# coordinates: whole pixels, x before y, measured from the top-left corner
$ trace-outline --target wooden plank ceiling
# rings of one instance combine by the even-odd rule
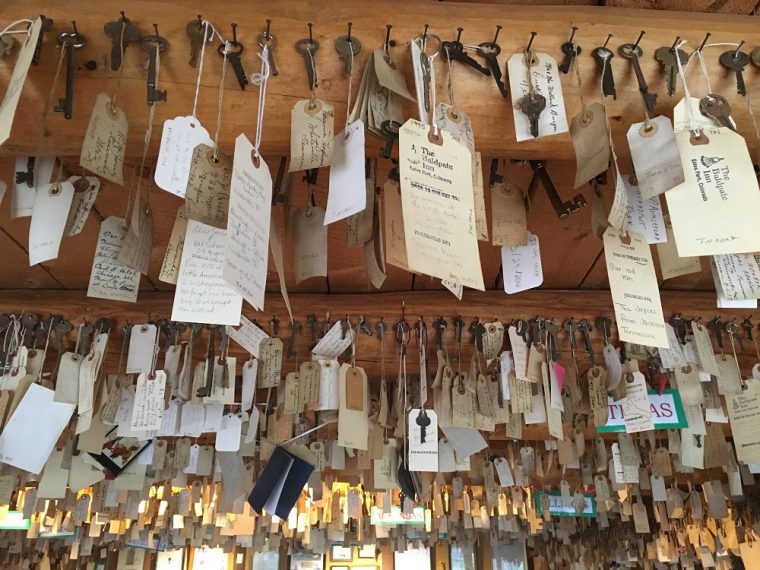
[[[45,13],[57,20],[53,33],[46,38],[41,67],[30,72],[10,142],[0,148],[0,180],[12,181],[14,157],[31,153],[63,155],[67,173],[80,174],[77,156],[93,100],[99,92],[112,90],[114,74],[106,66],[111,42],[102,33],[102,25],[117,15],[122,6],[110,1],[93,3],[81,14],[45,6]],[[721,32],[721,41],[731,41],[750,33],[749,20],[728,15],[719,26],[700,14],[664,14],[620,9],[638,8],[749,15],[756,11],[756,0],[610,0],[598,3],[611,8],[571,8],[598,4],[589,0],[491,0],[490,4],[535,5],[511,11],[503,20],[510,33],[501,41],[503,53],[519,50],[526,39],[514,36],[516,30],[540,29],[540,48],[560,57],[559,46],[565,40],[572,18],[586,19],[579,42],[589,51],[610,29],[622,43],[633,40],[640,29],[654,30],[642,43],[650,56],[642,64],[660,94],[658,112],[669,114],[682,93],[670,99],[664,92],[662,71],[652,56],[653,50],[682,32],[677,22],[689,29],[691,43],[699,42],[706,31]],[[86,290],[100,221],[111,215],[125,216],[129,184],[134,184],[145,126],[143,53],[137,46],[128,50],[119,100],[130,117],[129,162],[124,173],[130,181],[124,188],[108,183],[103,184],[92,214],[80,236],[64,238],[58,260],[29,268],[27,253],[29,219],[10,220],[10,196],[0,204],[0,243],[4,264],[0,277],[0,288]],[[360,69],[372,47],[381,45],[383,29],[375,13],[361,14],[361,2],[346,2],[342,13],[323,16],[333,3],[268,3],[263,13],[279,24],[281,73],[270,86],[263,148],[272,171],[287,152],[289,110],[295,100],[307,97],[303,65],[289,44],[303,35],[311,12],[321,12],[324,22],[317,29],[324,47],[318,60],[321,79],[319,96],[335,103],[337,118],[345,111],[345,82],[337,79],[341,63],[332,49],[332,37],[341,33],[346,20],[354,19],[354,31],[366,45],[357,64]],[[544,193],[539,189],[529,211],[528,226],[540,238],[544,273],[543,289],[602,289],[608,286],[601,242],[590,231],[590,206],[559,221]],[[457,79],[457,99],[473,120],[477,148],[483,140],[485,181],[491,157],[524,159],[528,157],[549,158],[548,169],[562,196],[573,196],[574,161],[569,137],[562,136],[514,145],[509,105],[484,105],[483,93],[498,104],[492,81],[461,69]],[[145,30],[156,20],[162,34],[171,37],[172,48],[162,59],[162,73],[170,93],[170,104],[158,106],[156,132],[164,119],[191,112],[196,70],[187,65],[187,41],[183,27],[199,8],[196,2],[180,2],[158,6],[155,2],[141,1],[129,4],[127,14]],[[79,55],[80,63],[91,60],[98,65],[94,72],[79,65],[74,120],[66,121],[56,114],[49,118],[50,137],[37,136],[42,106],[47,96],[58,59],[53,35],[68,28],[65,22],[75,15],[89,42]],[[347,248],[344,221],[329,227],[329,277],[315,278],[296,286],[290,257],[291,239],[285,231],[286,281],[291,292],[326,293],[371,293],[361,248]],[[460,2],[417,2],[430,10],[412,23],[397,23],[399,43],[403,46],[425,19],[442,29],[465,25],[470,41],[492,32],[496,6],[478,6],[478,15]],[[141,290],[149,291],[174,289],[157,278],[180,199],[153,187],[149,193],[156,227],[149,274],[142,278]],[[614,137],[623,170],[631,171],[624,138],[629,123],[643,119],[631,67],[622,63],[616,70],[619,97],[612,105]],[[238,131],[252,133],[255,125],[255,90],[240,92],[233,77],[227,78],[221,148],[228,153]],[[440,289],[438,281],[389,266],[383,292]],[[207,127],[215,123],[218,65],[209,65],[201,89],[200,117]],[[500,248],[481,242],[480,249],[486,288],[502,288]],[[665,290],[712,290],[713,283],[706,263],[701,273],[660,283]],[[718,69],[717,54],[712,54],[713,89],[733,99],[733,80]],[[586,56],[583,61],[584,93],[588,100],[598,99],[595,64]],[[529,184],[532,169],[518,160],[508,165],[507,178],[525,190]],[[0,26],[28,14],[27,4],[13,0],[0,7]],[[568,117],[581,108],[573,75],[562,78]],[[306,183],[294,174],[291,209],[307,204]],[[248,44],[252,46],[251,27],[258,29],[265,15],[233,14],[248,25]],[[326,204],[327,170],[321,172],[315,194],[318,205]],[[204,6],[210,20],[226,25],[230,11]],[[4,89],[12,68],[8,58],[0,59],[0,89]],[[377,181],[381,188],[391,164],[379,159]],[[734,106],[740,127],[750,124],[743,106]],[[273,217],[284,232],[284,207],[278,204]],[[270,259],[269,289],[280,290]],[[445,99],[446,73],[439,74],[439,97]],[[397,53],[408,72],[407,50],[398,47]],[[252,47],[245,62],[251,72],[256,61]],[[150,156],[154,159],[159,136],[154,133]],[[493,137],[506,124],[510,133],[506,136]],[[537,5],[562,4],[545,12]],[[609,207],[612,188],[603,193]],[[389,20],[396,20],[389,7],[385,13]],[[695,71],[694,83],[702,81]]]

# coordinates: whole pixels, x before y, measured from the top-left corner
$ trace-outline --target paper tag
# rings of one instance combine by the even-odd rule
[[[606,425],[609,419],[609,410],[607,392],[607,374],[604,368],[600,366],[595,366],[588,372],[589,398],[589,404],[593,413],[594,425],[598,427]]]
[[[66,224],[74,193],[74,187],[68,180],[43,186],[38,189],[34,205],[29,232],[29,256],[30,266],[46,261],[57,258],[60,244]]]
[[[708,329],[704,326],[696,321],[692,321],[691,325],[694,343],[698,354],[699,364],[703,370],[711,375],[719,376],[719,371],[718,363],[715,357]]]
[[[339,387],[340,365],[337,360],[319,360],[320,372],[319,403],[316,409],[320,411],[327,410],[335,410],[339,409],[340,388]]]
[[[613,203],[607,218],[609,225],[618,230],[624,230],[627,219],[629,207],[628,204],[628,193],[622,176],[615,162],[615,191]]]
[[[702,268],[699,256],[683,257],[679,257],[672,228],[666,228],[667,242],[659,243],[657,245],[658,256],[663,277],[665,280],[684,275],[701,272]]]
[[[257,375],[258,388],[266,388],[275,387],[279,385],[281,378],[281,370],[283,351],[283,342],[278,338],[270,338],[261,342],[259,348],[259,369]]]
[[[161,427],[164,410],[164,394],[166,378],[166,373],[162,370],[158,370],[153,374],[142,372],[138,375],[130,426],[131,431],[141,431],[156,430]]]
[[[64,232],[66,236],[78,235],[83,229],[92,207],[97,197],[100,186],[100,180],[94,176],[82,177],[72,177],[68,180],[73,184],[75,191],[67,220]]]
[[[574,185],[576,189],[586,184],[600,174],[607,171],[609,167],[610,154],[609,135],[607,129],[604,109],[601,103],[594,103],[573,117],[570,126],[570,133],[575,151],[576,163],[576,173]]]
[[[325,210],[317,207],[308,207],[297,210],[293,216],[293,262],[297,284],[313,277],[325,277],[327,273],[327,228],[324,224]]]
[[[721,296],[729,300],[744,300],[760,298],[760,268],[754,255],[746,254],[724,254],[712,256],[711,265],[714,274],[719,282]]]
[[[242,314],[240,318],[240,323],[239,327],[231,326],[226,327],[228,336],[248,352],[255,358],[259,357],[260,343],[269,337],[264,331]]]
[[[323,224],[327,225],[350,216],[365,209],[366,205],[364,137],[364,124],[358,120],[346,126],[346,130],[337,135],[333,144],[333,156],[330,171],[328,200]]]
[[[80,166],[120,186],[124,186],[123,173],[123,164],[127,141],[128,123],[126,115],[123,110],[113,104],[111,98],[104,93],[100,93],[96,98],[83,141],[80,158]]]
[[[438,437],[437,414],[432,410],[425,410],[413,409],[408,413],[409,453],[409,463],[408,467],[410,471],[427,472],[438,472]],[[425,437],[423,442],[422,433],[422,427],[423,423],[425,427]]]
[[[184,197],[187,188],[194,150],[197,146],[201,144],[213,147],[213,142],[206,130],[194,116],[178,116],[173,119],[169,119],[164,122],[159,152],[154,177],[156,185],[165,190],[180,197]]]
[[[492,232],[492,244],[504,246],[527,246],[528,235],[527,228],[527,217],[524,198],[522,191],[510,182],[505,182],[501,184],[496,184],[491,187],[491,210]]]
[[[400,190],[398,182],[389,178],[385,183],[383,188],[384,208],[385,258],[387,263],[409,271],[405,240],[405,233]]]
[[[694,97],[690,97],[688,102],[685,96],[676,105],[673,110],[673,118],[674,128],[675,132],[689,130],[695,127],[700,129],[721,127],[720,122],[704,115],[700,110],[700,98]],[[733,119],[729,119],[735,124]]]
[[[333,152],[334,130],[334,112],[332,104],[316,99],[311,100],[300,100],[293,107],[291,113],[291,146],[289,172],[305,170],[327,166],[331,164]]]
[[[627,133],[628,142],[642,197],[645,201],[684,183],[684,174],[672,125],[669,117],[659,116],[650,120],[648,125],[646,122],[632,124]]]
[[[667,238],[663,216],[659,197],[655,196],[647,200],[643,200],[639,187],[624,178],[623,182],[627,190],[628,200],[627,228],[641,234],[649,244],[665,242]]]
[[[215,161],[213,145],[199,144],[192,150],[190,165],[185,193],[185,200],[184,211],[187,218],[221,229],[225,229],[229,226],[227,221],[229,208],[232,161],[228,155],[218,152]]]
[[[716,375],[718,390],[720,394],[725,396],[738,394],[742,392],[742,384],[741,373],[736,360],[732,357],[723,354],[716,358],[718,370]]]
[[[119,253],[118,261],[123,264],[147,275],[149,268],[151,250],[153,245],[154,229],[153,219],[148,199],[140,195],[133,209],[131,220]]]
[[[178,209],[164,256],[159,276],[159,280],[168,283],[176,285],[178,276],[187,227],[187,218],[184,212],[184,206]]]
[[[396,64],[390,60],[390,56],[387,57],[383,49],[378,48],[373,51],[375,73],[378,81],[381,86],[411,101],[415,100],[406,83],[405,77]]]
[[[223,277],[230,287],[239,293],[256,309],[263,310],[266,285],[272,192],[272,180],[268,167],[263,159],[259,159],[258,167],[252,160],[253,146],[243,133],[236,138],[231,190],[229,205],[229,225],[226,233]]]
[[[511,294],[538,287],[543,283],[543,276],[539,243],[539,239],[537,235],[527,232],[527,242],[526,246],[503,246],[501,250],[502,258],[504,289],[506,293]]]
[[[126,234],[125,221],[121,218],[113,216],[108,218],[101,223],[99,235],[88,286],[87,296],[97,298],[129,302],[135,303],[138,294],[140,279],[140,273],[118,261],[119,253]]]
[[[56,402],[76,405],[78,402],[79,380],[79,373],[82,360],[81,356],[72,352],[66,352],[61,357],[58,369],[58,374],[56,379],[54,401]]]
[[[133,326],[130,333],[130,338],[127,362],[127,373],[131,373],[150,372],[153,367],[154,353],[157,349],[157,329],[156,325],[146,323]]]
[[[735,394],[726,396],[726,401],[733,439],[738,460],[743,463],[750,464],[760,463],[760,380],[752,378],[746,381],[746,390]]]
[[[508,60],[507,67],[511,92],[514,121],[517,142],[534,139],[530,132],[530,122],[528,118],[521,110],[522,99],[530,92],[530,81],[538,94],[542,95],[546,100],[546,105],[539,117],[538,134],[542,136],[558,134],[568,132],[568,127],[559,73],[556,62],[548,53],[533,53],[533,61],[529,71],[526,62],[526,56],[522,51],[514,54]]]
[[[374,167],[370,165],[370,169],[366,169],[364,184],[365,198],[366,205],[364,209],[348,217],[346,225],[347,243],[349,248],[360,246],[372,240],[374,229],[374,222],[376,218],[375,209],[375,178]]]
[[[683,256],[691,256],[754,252],[760,250],[760,234],[751,218],[744,213],[760,208],[760,192],[745,140],[738,134],[727,128],[705,129],[697,142],[710,140],[707,144],[692,144],[693,133],[686,131],[676,133],[676,139],[685,173],[685,183],[665,194],[679,254]]]
[[[339,386],[338,445],[348,448],[367,450],[368,446],[368,440],[369,426],[367,410],[368,395],[367,376],[363,369],[353,367],[349,364],[343,364],[340,369]]]
[[[242,307],[242,297],[229,287],[222,277],[224,258],[225,231],[189,219],[185,243],[183,248],[180,272],[173,305],[172,321],[194,322],[198,323],[238,325]]]
[[[256,387],[258,368],[254,360],[249,360],[242,366],[242,382],[241,407],[243,411],[247,411],[252,408]]]
[[[320,358],[325,359],[333,359],[343,354],[353,341],[354,335],[353,328],[349,328],[343,333],[343,325],[340,321],[333,324],[331,328],[319,341],[314,347],[311,352]]]
[[[17,56],[15,65],[2,102],[0,106],[0,146],[9,138],[16,110],[41,31],[42,27],[42,17],[37,17],[30,26],[29,33]]]
[[[222,422],[221,429],[216,432],[215,449],[221,452],[239,452],[240,446],[242,423],[241,415],[229,413],[224,415]]]
[[[472,184],[471,158],[466,148],[443,131],[439,132],[437,141],[429,140],[431,127],[410,118],[401,129],[399,138],[402,199],[405,224],[405,240],[409,265],[412,270],[484,291],[482,274],[475,230]]]

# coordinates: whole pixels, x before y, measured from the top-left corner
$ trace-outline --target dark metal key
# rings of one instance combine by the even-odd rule
[[[530,133],[535,138],[539,136],[539,117],[546,107],[546,98],[535,91],[531,91],[522,99],[520,106],[522,113],[526,115],[530,122]]]
[[[630,60],[634,70],[644,105],[648,112],[653,112],[656,102],[657,97],[656,93],[651,93],[648,86],[640,65],[640,58],[643,54],[643,50],[637,44],[624,44],[619,47],[618,52],[622,57]]]
[[[582,194],[577,194],[572,200],[566,201],[562,200],[546,170],[543,161],[533,160],[528,162],[534,172],[528,190],[529,202],[532,202],[534,195],[539,183],[543,186],[558,217],[562,219],[586,206],[586,201]]]
[[[75,51],[83,47],[86,43],[86,39],[82,35],[78,33],[75,22],[72,22],[74,32],[64,32],[58,35],[58,42],[62,49],[67,50],[66,85],[65,98],[59,100],[59,104],[54,107],[54,111],[64,113],[65,118],[71,120],[72,114],[74,95],[74,72],[76,68],[76,60]]]
[[[725,98],[719,95],[713,94],[709,94],[701,99],[699,107],[702,114],[718,122],[723,126],[735,131],[736,130],[730,118],[731,106]]]
[[[209,25],[205,25],[201,16],[199,14],[196,19],[190,21],[186,26],[186,31],[191,43],[191,51],[189,63],[192,67],[196,67],[201,50],[204,41],[209,40],[213,37],[213,28]]]
[[[478,55],[485,58],[502,97],[507,98],[509,95],[509,91],[502,78],[502,72],[497,59],[501,51],[500,47],[496,42],[502,26],[497,25],[494,39],[490,42],[485,42],[478,45],[477,50]]]
[[[483,66],[480,63],[465,52],[464,46],[460,40],[463,28],[459,27],[457,30],[457,39],[453,41],[445,41],[441,43],[442,52],[446,58],[452,61],[458,61],[467,65],[479,72],[485,75],[490,75],[491,73],[490,69]]]
[[[750,57],[747,53],[740,51],[740,49],[744,42],[742,42],[736,50],[732,50],[722,53],[719,59],[720,63],[731,71],[735,73],[737,86],[737,93],[743,96],[746,96],[746,88],[743,76],[743,71],[750,61]]]
[[[141,33],[138,27],[128,19],[122,10],[121,17],[116,21],[108,22],[104,27],[105,34],[112,40],[111,57],[111,70],[116,71],[122,66],[122,55],[129,43],[133,43],[139,41],[141,37]]]
[[[561,46],[564,56],[562,63],[558,66],[558,70],[563,74],[567,74],[569,71],[575,57],[579,56],[581,53],[581,47],[574,43],[573,40],[578,27],[573,26],[569,40]]]
[[[663,65],[665,72],[667,83],[667,90],[669,97],[675,93],[676,83],[676,78],[678,71],[678,64],[676,57],[680,60],[681,66],[685,66],[689,60],[689,55],[683,50],[672,47],[665,46],[658,48],[655,52],[655,59]]]
[[[596,60],[602,75],[602,91],[605,96],[611,96],[616,100],[616,90],[611,62],[614,57],[614,53],[606,47],[606,42],[605,45],[597,48],[593,50],[592,57]]]
[[[319,42],[311,38],[304,38],[295,43],[295,49],[302,55],[305,63],[310,91],[314,91],[317,86],[317,77],[315,65],[315,55],[319,48]]]
[[[266,20],[266,29],[257,36],[257,41],[262,50],[266,45],[267,49],[267,56],[269,67],[270,75],[277,76],[279,73],[275,57],[275,49],[277,45],[276,37],[270,33],[271,20]]]
[[[399,136],[399,129],[401,128],[401,124],[396,121],[390,120],[386,120],[381,123],[381,130],[385,136],[386,142],[385,146],[380,150],[380,156],[387,159],[391,159],[394,146]]]
[[[147,104],[150,105],[157,101],[167,101],[167,94],[166,90],[160,90],[156,89],[157,83],[157,65],[158,53],[165,50],[168,44],[167,40],[159,35],[157,25],[154,23],[154,35],[150,35],[142,37],[142,49],[149,54],[147,89]]]
[[[248,79],[242,65],[241,56],[244,49],[242,44],[234,40],[219,45],[218,53],[223,56],[225,55],[225,50],[227,51],[226,56],[228,61],[232,67],[238,82],[242,90],[245,90],[245,88],[248,83]]]

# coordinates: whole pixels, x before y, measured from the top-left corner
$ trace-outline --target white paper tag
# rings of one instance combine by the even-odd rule
[[[135,302],[138,295],[140,279],[140,272],[118,262],[119,253],[127,232],[124,220],[115,216],[108,218],[101,223],[99,234],[88,286],[87,297],[98,298],[129,302]]]
[[[667,236],[659,197],[655,196],[647,200],[643,199],[639,187],[630,183],[624,176],[623,181],[626,187],[628,198],[627,228],[641,234],[649,244],[661,243],[667,241]]]
[[[197,118],[190,116],[179,116],[172,119],[168,119],[164,123],[154,178],[156,185],[165,190],[180,197],[185,197],[194,148],[200,144],[204,144],[213,148],[214,144],[208,133]]]
[[[30,266],[46,261],[57,258],[66,223],[74,194],[74,188],[70,181],[63,181],[59,183],[53,183],[40,187],[35,200],[29,232],[29,256]]]
[[[528,232],[528,243],[524,246],[503,246],[501,249],[503,272],[504,289],[506,293],[511,294],[538,287],[543,283],[543,276],[539,242],[538,236]]]
[[[166,373],[162,370],[158,370],[153,374],[142,372],[138,375],[130,426],[131,431],[140,431],[157,430],[161,428],[164,409],[164,395],[166,379]]]
[[[352,328],[348,328],[344,336],[342,321],[337,321],[331,328],[319,341],[312,350],[312,354],[321,359],[334,359],[343,354],[353,341],[354,332]]]
[[[248,360],[243,364],[242,371],[242,382],[241,407],[243,411],[247,411],[252,408],[256,387],[256,382],[258,367],[254,360]]]
[[[230,452],[237,452],[240,448],[242,424],[241,415],[229,413],[223,416],[221,429],[217,431],[216,436],[215,448],[217,451]]]
[[[232,326],[227,326],[227,333],[231,339],[235,341],[255,358],[258,358],[260,346],[261,342],[269,337],[264,331],[242,314],[240,320],[240,324],[238,327]]]
[[[324,221],[324,225],[328,225],[362,211],[366,208],[364,130],[364,125],[361,120],[357,120],[336,136],[333,145],[333,156],[330,171],[328,197]]]
[[[438,472],[438,435],[437,414],[432,410],[425,410],[424,416],[421,409],[412,409],[408,415],[409,451],[409,470],[421,472]],[[422,427],[417,420],[421,417],[420,422],[426,424],[424,441],[422,441]]]
[[[649,131],[646,123],[633,123],[628,131],[627,136],[632,158],[642,197],[646,200],[663,193],[675,187],[684,182],[684,175],[672,125],[669,117],[659,116],[652,119],[649,123]]]
[[[626,433],[633,433],[655,429],[647,391],[646,383],[643,373],[636,371],[631,376],[625,375],[626,389],[626,397],[623,401],[623,410]]]
[[[37,157],[20,157],[16,159],[15,164],[16,180],[21,175],[27,175],[32,170],[32,178],[31,183],[27,180],[19,182],[15,180],[11,203],[11,219],[31,216],[33,210],[37,192],[39,188],[50,183],[52,176],[56,159],[54,156],[39,156]]]
[[[760,270],[756,256],[749,254],[726,254],[711,256],[711,267],[716,285],[716,289],[722,297],[730,301],[750,300],[760,298]]]
[[[157,328],[154,324],[145,324],[133,325],[130,334],[130,341],[127,362],[127,374],[133,373],[150,372],[153,367],[154,353],[157,348],[156,344],[157,338]]]

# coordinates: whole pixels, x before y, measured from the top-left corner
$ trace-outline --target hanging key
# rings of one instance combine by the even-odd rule
[[[368,336],[374,336],[369,324],[368,320],[364,316],[360,316],[358,326],[359,331],[364,332]]]
[[[305,63],[310,91],[314,91],[317,86],[317,77],[315,65],[315,55],[319,48],[319,42],[312,37],[312,24],[309,22],[309,38],[304,38],[295,43],[295,50],[302,55]]]
[[[534,91],[532,91],[525,96],[522,100],[520,106],[522,113],[526,115],[530,122],[530,133],[535,138],[539,136],[539,120],[541,113],[546,109],[546,100],[544,96]]]
[[[735,131],[735,127],[730,117],[731,107],[727,100],[722,96],[714,94],[709,94],[700,100],[699,108],[702,114],[718,122],[723,126]]]
[[[603,345],[605,346],[609,344],[609,340],[611,333],[611,327],[612,321],[607,317],[604,316],[596,318],[595,323],[597,329],[602,333],[602,337]]]
[[[221,337],[220,348],[220,354],[217,360],[218,365],[222,366],[220,383],[219,384],[221,388],[225,390],[229,388],[229,373],[226,358],[228,347],[229,339],[227,332],[226,326],[218,326],[218,332]]]
[[[104,27],[104,33],[112,40],[111,57],[111,70],[118,71],[122,64],[122,55],[125,51],[128,44],[136,42],[141,39],[141,33],[138,27],[129,20],[122,11],[119,20],[107,23]]]
[[[452,362],[459,363],[461,359],[461,351],[462,333],[464,322],[461,317],[457,317],[453,320],[453,324],[455,331],[455,340],[457,348],[456,353],[452,359]]]
[[[676,79],[678,71],[678,63],[676,57],[684,69],[689,60],[689,55],[683,50],[676,47],[681,39],[678,36],[671,47],[664,46],[659,48],[655,51],[655,59],[663,65],[667,83],[667,90],[669,97],[675,93],[676,85]]]
[[[156,89],[157,83],[158,57],[158,53],[164,51],[168,44],[167,40],[158,34],[157,24],[153,24],[155,34],[142,37],[142,49],[147,52],[149,56],[148,67],[147,92],[147,104],[152,106],[154,102],[167,100],[167,91]]]
[[[219,45],[218,49],[218,53],[224,57],[225,53],[228,60],[232,67],[242,91],[245,87],[248,83],[248,79],[246,74],[242,65],[241,57],[244,50],[243,45],[237,41],[237,24],[231,24],[232,32],[232,41],[225,42]]]
[[[350,77],[353,69],[354,61],[355,56],[359,54],[361,50],[361,42],[355,37],[351,37],[351,31],[352,23],[348,22],[348,35],[339,36],[335,41],[335,47],[340,56],[344,61],[344,74],[346,78]]]
[[[318,341],[318,331],[317,333],[318,324],[317,319],[315,314],[308,314],[307,317],[307,326],[310,330],[312,335],[312,341],[310,346],[310,350],[314,348]]]
[[[605,96],[611,96],[616,100],[616,90],[612,67],[612,60],[615,54],[606,46],[613,35],[609,34],[603,46],[597,48],[592,51],[592,57],[595,59],[602,74],[602,91]]]
[[[724,323],[720,320],[720,316],[717,316],[711,320],[707,323],[707,327],[712,333],[715,338],[717,346],[723,353],[723,338],[722,334],[724,329]]]
[[[543,325],[546,331],[546,342],[547,350],[552,361],[556,362],[560,360],[557,337],[558,339],[559,326],[551,319],[544,320]]]
[[[507,87],[504,83],[502,77],[502,72],[497,58],[501,52],[501,48],[496,42],[502,26],[497,24],[495,36],[491,42],[485,42],[478,45],[477,50],[478,55],[485,58],[490,69],[491,75],[494,79],[501,94],[505,99],[510,95]]]
[[[276,37],[270,33],[271,20],[267,19],[266,22],[266,27],[264,31],[258,35],[257,42],[262,49],[267,45],[267,54],[270,74],[276,77],[279,73],[276,63],[275,56],[275,49],[277,45]]]
[[[639,43],[645,33],[643,30],[636,42],[632,44],[624,44],[619,47],[618,51],[619,55],[631,61],[638,84],[644,105],[648,112],[653,112],[656,102],[657,97],[656,93],[650,93],[647,83],[640,66],[640,59],[644,52],[639,45]]]
[[[573,42],[575,34],[578,28],[572,25],[570,38],[561,47],[564,57],[562,63],[558,66],[558,70],[563,74],[567,74],[569,71],[574,59],[581,54],[582,50],[581,47]]]
[[[430,425],[431,421],[429,417],[424,409],[422,409],[416,419],[416,423],[420,428],[420,443],[425,443],[427,435],[427,429]]]
[[[738,334],[739,329],[739,325],[736,324],[735,319],[733,319],[724,324],[724,331],[728,334],[731,341],[735,340],[739,342],[740,351],[743,352],[744,348],[743,342],[741,338]]]
[[[54,107],[54,112],[63,112],[66,119],[71,119],[73,106],[74,94],[74,72],[76,68],[76,58],[75,53],[77,49],[81,49],[86,43],[86,39],[82,35],[78,33],[75,22],[72,22],[73,32],[63,32],[58,37],[58,42],[62,49],[67,50],[66,84],[65,98],[59,100],[59,104]]]
[[[15,180],[16,184],[20,184],[25,183],[31,189],[34,185],[34,175],[35,157],[31,156],[27,158],[27,162],[26,171],[15,171]]]
[[[288,345],[287,354],[288,358],[295,358],[297,355],[297,347],[296,349],[298,338],[301,334],[302,326],[299,321],[294,321],[290,324],[291,332],[291,336],[289,340]]]
[[[540,182],[543,187],[558,217],[562,219],[586,206],[586,201],[582,194],[577,194],[571,201],[562,201],[542,161],[531,160],[529,163],[534,172],[528,190],[528,202],[532,201],[536,190]]]
[[[386,143],[380,152],[380,156],[389,160],[392,157],[393,149],[399,136],[399,129],[401,128],[401,124],[393,120],[386,120],[381,123],[381,130],[385,137]]]
[[[435,329],[435,333],[436,343],[439,350],[443,350],[443,341],[446,327],[448,323],[441,315],[432,323]]]
[[[196,19],[190,21],[186,26],[186,31],[191,43],[191,51],[189,60],[189,64],[193,67],[197,67],[198,59],[204,41],[212,40],[213,36],[213,28],[209,25],[205,25],[200,14]]]
[[[40,31],[35,48],[32,60],[32,64],[38,65],[40,60],[42,45],[45,33],[50,31],[54,23],[52,19],[48,18],[43,15],[40,15],[41,21],[41,27]]]
[[[593,328],[591,324],[588,320],[584,319],[579,321],[577,325],[577,330],[581,332],[583,336],[584,343],[586,351],[587,351],[589,360],[593,367],[595,364],[595,357],[592,343],[590,333],[592,332]]]
[[[749,55],[744,52],[740,51],[745,42],[743,40],[736,49],[722,53],[719,59],[720,63],[736,75],[737,91],[738,95],[746,96],[746,88],[743,76],[743,71],[750,61]]]
[[[209,340],[206,357],[206,380],[204,385],[199,387],[195,395],[199,398],[207,397],[211,395],[213,386],[213,380],[215,365],[215,356],[214,352],[217,328],[219,328],[215,326],[210,328],[209,333]]]
[[[460,40],[463,28],[459,27],[457,30],[457,39],[453,41],[444,41],[441,45],[443,55],[452,61],[458,61],[467,65],[484,75],[490,76],[491,72],[490,69],[483,66],[476,60],[466,53],[464,46]]]

